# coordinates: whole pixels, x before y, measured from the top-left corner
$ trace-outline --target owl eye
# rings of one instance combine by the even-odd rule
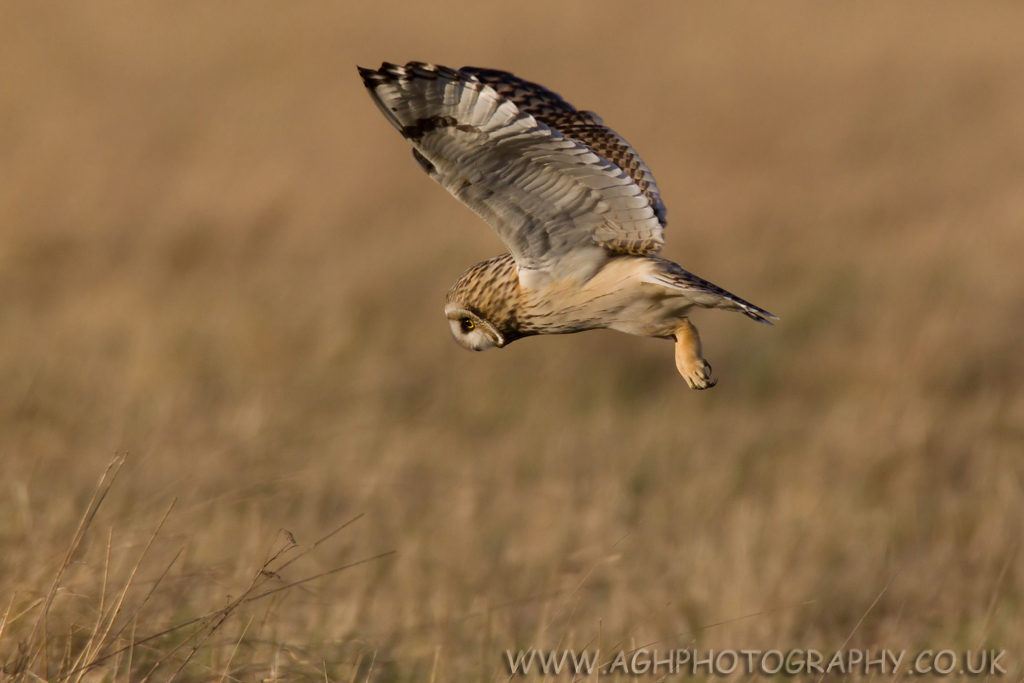
[[[475,323],[471,319],[467,318],[463,318],[460,320],[460,324],[462,331],[467,333],[475,329]]]

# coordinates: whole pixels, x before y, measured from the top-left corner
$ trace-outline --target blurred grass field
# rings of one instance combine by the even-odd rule
[[[364,516],[280,573],[260,578],[271,588],[388,551],[396,553],[241,607],[192,656],[176,680],[505,680],[504,650],[528,647],[620,647],[781,648],[1005,648],[1016,679],[1024,672],[1024,567],[1020,560],[1024,497],[1024,8],[1015,3],[489,3],[95,2],[46,4],[18,0],[0,8],[0,610],[7,610],[0,645],[6,675],[61,681],[95,629],[99,600],[123,585],[172,499],[178,500],[137,572],[124,604],[144,608],[119,614],[110,650],[223,607],[242,592],[289,530],[303,548],[359,514]],[[669,214],[666,257],[780,316],[774,329],[719,311],[694,315],[720,383],[711,392],[691,392],[674,369],[671,344],[604,332],[525,340],[498,352],[467,354],[451,340],[443,313],[444,292],[466,268],[503,250],[485,224],[427,178],[366,96],[354,67],[412,60],[502,68],[550,87],[580,108],[593,109],[636,147],[657,176]],[[179,630],[98,663],[86,680],[137,681],[175,647],[149,680],[169,680],[192,645]],[[40,637],[43,602],[98,480],[114,452],[131,453],[52,600]]]

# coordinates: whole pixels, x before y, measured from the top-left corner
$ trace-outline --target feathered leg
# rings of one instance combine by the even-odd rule
[[[698,332],[694,325],[684,317],[674,335],[675,341],[675,357],[677,369],[692,389],[701,390],[715,386],[717,380],[711,378],[712,369],[709,363],[702,357],[700,340]]]

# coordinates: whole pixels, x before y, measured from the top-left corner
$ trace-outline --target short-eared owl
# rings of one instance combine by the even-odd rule
[[[653,175],[631,146],[591,112],[578,110],[551,91],[502,71],[469,67],[457,70],[413,61],[403,67],[385,63],[377,70],[359,68],[365,86],[384,116],[413,145],[412,155],[426,173],[488,222],[510,251],[472,267],[448,292],[445,311],[457,342],[474,351],[504,346],[525,336],[608,328],[631,334],[675,340],[675,365],[692,389],[706,389],[716,383],[702,354],[698,332],[686,316],[692,306],[735,310],[766,324],[775,316],[684,270],[679,265],[656,256],[663,245],[666,211]]]

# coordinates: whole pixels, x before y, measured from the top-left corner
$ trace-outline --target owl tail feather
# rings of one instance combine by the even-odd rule
[[[770,325],[779,317],[741,298],[724,289],[685,270],[675,263],[661,258],[655,258],[656,268],[649,281],[677,290],[696,305],[703,308],[716,308],[739,312],[758,322]]]

